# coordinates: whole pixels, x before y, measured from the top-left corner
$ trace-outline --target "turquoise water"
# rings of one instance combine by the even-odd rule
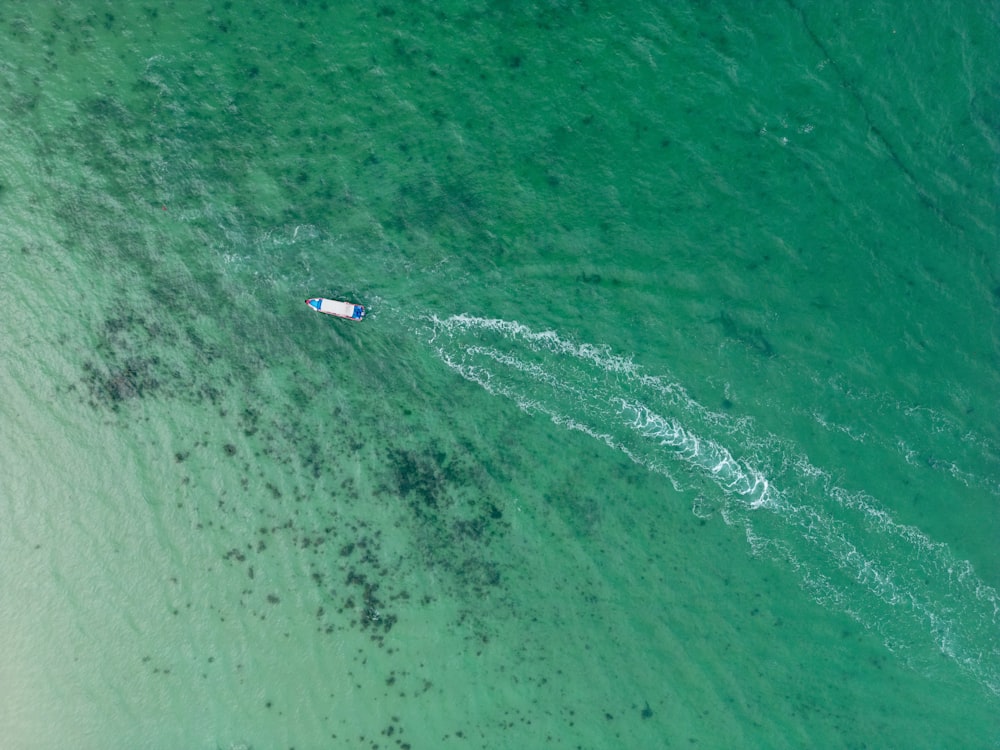
[[[998,747],[1000,739],[1000,87],[996,6],[929,2],[902,14],[894,3],[646,6],[590,2],[166,4],[119,9],[103,3],[12,3],[0,11],[2,263],[0,446],[1,609],[0,718],[7,748],[51,748]],[[314,315],[301,301],[310,295],[351,299],[369,307],[361,325]]]

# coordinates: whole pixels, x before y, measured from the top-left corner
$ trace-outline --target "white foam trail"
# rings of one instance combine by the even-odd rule
[[[444,319],[430,318],[430,339],[439,357],[449,368],[493,394],[510,399],[526,412],[544,414],[560,426],[587,434],[639,464],[667,478],[678,491],[698,491],[698,507],[706,507],[705,495],[715,493],[720,516],[728,523],[744,527],[752,553],[785,563],[798,573],[803,587],[816,602],[845,613],[880,635],[887,648],[918,668],[932,668],[930,644],[963,668],[993,694],[1000,695],[1000,595],[977,577],[970,563],[955,559],[946,546],[932,541],[916,528],[898,523],[871,496],[837,487],[829,473],[811,464],[803,453],[771,434],[760,434],[751,420],[711,411],[693,399],[682,385],[668,377],[645,374],[630,358],[619,356],[606,347],[574,343],[551,331],[537,332],[517,322],[461,315]],[[743,447],[735,456],[723,443]]]
[[[884,442],[875,434],[866,431],[860,433],[830,421],[823,414],[811,413],[813,420],[825,429],[845,434],[856,442],[867,445],[887,447],[899,453],[910,465],[927,470],[944,472],[967,487],[983,490],[995,497],[1000,497],[1000,447],[995,438],[969,430],[947,415],[934,409],[901,401],[893,395],[846,386],[838,377],[823,377],[814,374],[811,378],[817,387],[833,392],[839,399],[853,405],[853,417],[892,415],[909,423],[906,440],[896,434]],[[984,467],[977,472],[970,470],[966,464],[971,453]],[[911,438],[920,444],[912,445],[908,442]]]
[[[761,472],[736,460],[725,448],[715,442],[701,438],[689,432],[675,420],[662,417],[641,404],[621,401],[624,412],[635,414],[632,425],[639,433],[675,450],[680,457],[701,468],[727,493],[734,493],[748,500],[749,506],[754,509],[764,506],[769,498],[769,483]]]

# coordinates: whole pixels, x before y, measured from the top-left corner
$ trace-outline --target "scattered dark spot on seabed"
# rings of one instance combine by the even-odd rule
[[[177,476],[177,506],[191,509],[193,529],[210,530],[213,539],[230,537],[217,553],[222,565],[240,572],[235,604],[225,604],[225,596],[207,606],[219,622],[303,616],[324,636],[349,629],[365,634],[373,646],[393,651],[392,632],[399,621],[435,604],[432,594],[413,589],[412,569],[431,571],[446,595],[465,602],[454,625],[479,647],[491,639],[488,610],[502,609],[508,579],[497,544],[510,529],[492,476],[473,446],[456,439],[445,444],[415,435],[406,447],[385,448],[358,441],[334,451],[301,426],[311,406],[322,399],[324,384],[313,383],[287,395],[288,408],[245,406],[264,401],[254,378],[270,365],[266,353],[255,349],[252,329],[235,318],[219,322],[227,338],[248,342],[241,350],[215,339],[196,324],[199,315],[220,316],[215,300],[227,292],[223,280],[200,268],[195,283],[183,287],[162,265],[161,237],[145,237],[121,213],[87,202],[100,195],[134,196],[138,188],[154,195],[163,187],[153,180],[165,155],[148,144],[176,142],[176,120],[166,115],[160,98],[163,94],[156,69],[133,87],[138,109],[130,109],[110,94],[87,102],[52,147],[71,157],[84,153],[89,171],[56,212],[68,231],[67,253],[86,246],[102,248],[95,260],[111,275],[140,281],[161,306],[155,317],[138,304],[117,300],[115,309],[91,325],[97,340],[80,372],[77,391],[96,414],[126,423],[146,405],[178,403],[200,407],[223,422],[222,438],[199,433],[186,443],[162,446],[163,460]],[[257,133],[235,134],[222,118],[187,120],[185,163],[205,163],[205,179],[239,186],[255,178],[240,171],[246,143],[253,142],[256,155],[267,157],[267,138]],[[422,199],[417,184],[400,211],[401,222],[432,226],[447,220],[473,225],[482,206],[471,186],[457,181]],[[299,165],[289,165],[279,184],[296,197],[294,214],[240,216],[246,224],[268,226],[329,210],[331,195]],[[404,553],[383,543],[383,531],[365,517],[372,502],[397,513],[414,542]],[[306,588],[317,601],[301,611],[296,605],[306,594],[265,588],[272,568],[284,568],[289,554],[297,555]],[[239,477],[221,496],[205,497],[197,479],[221,460]],[[363,493],[343,471],[345,450],[380,473]],[[385,681],[401,694],[420,695],[435,689],[431,680],[396,673]],[[407,750],[399,720],[394,717],[381,732]],[[181,70],[169,74],[197,89],[196,78]],[[256,66],[246,65],[246,79],[265,77]],[[197,205],[200,195],[178,197],[177,204]],[[354,416],[346,406],[333,417],[348,421]],[[583,274],[582,283],[601,284],[601,276]],[[149,664],[157,674],[170,675],[168,666]],[[179,109],[194,106],[193,101],[174,100]]]
[[[861,87],[855,85],[850,76],[846,73],[837,57],[831,53],[827,46],[812,28],[804,10],[792,0],[786,0],[787,4],[798,14],[805,32],[822,55],[823,59],[828,60],[832,69],[840,80],[842,87],[853,97],[864,116],[869,130],[880,142],[897,168],[914,189],[920,202],[936,215],[939,219],[956,231],[964,233],[965,229],[956,222],[949,213],[944,210],[936,199],[901,156],[891,141],[885,136],[873,117],[869,108]]]
[[[760,329],[743,323],[739,321],[724,310],[719,316],[710,322],[721,324],[723,333],[726,337],[738,342],[759,355],[768,358],[777,356],[776,351]]]

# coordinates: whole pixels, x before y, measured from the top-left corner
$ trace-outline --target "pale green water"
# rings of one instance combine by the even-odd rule
[[[599,3],[159,5],[124,12],[98,3],[12,4],[3,9],[1,200],[5,221],[0,418],[3,648],[0,654],[0,717],[5,747],[591,747],[991,747],[1000,744],[998,325],[1000,321],[1000,102],[996,7],[820,4],[747,11],[742,4],[632,8]],[[370,307],[363,325],[321,319],[301,303],[314,294],[350,298]]]

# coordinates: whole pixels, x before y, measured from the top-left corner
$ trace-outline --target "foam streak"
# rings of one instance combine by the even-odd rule
[[[1000,595],[977,576],[970,563],[955,559],[946,546],[932,541],[918,529],[898,523],[871,496],[837,487],[829,473],[813,465],[798,449],[772,434],[761,434],[750,419],[713,412],[692,399],[684,387],[669,377],[646,374],[631,360],[604,347],[572,342],[551,331],[537,332],[517,322],[461,315],[445,319],[431,318],[429,337],[442,363],[492,394],[511,400],[528,413],[544,414],[555,424],[588,435],[670,481],[677,491],[698,491],[700,508],[710,494],[725,522],[743,527],[753,554],[786,564],[799,575],[802,587],[817,602],[846,614],[880,636],[888,649],[918,669],[932,670],[936,651],[950,658],[994,695],[1000,695]]]

